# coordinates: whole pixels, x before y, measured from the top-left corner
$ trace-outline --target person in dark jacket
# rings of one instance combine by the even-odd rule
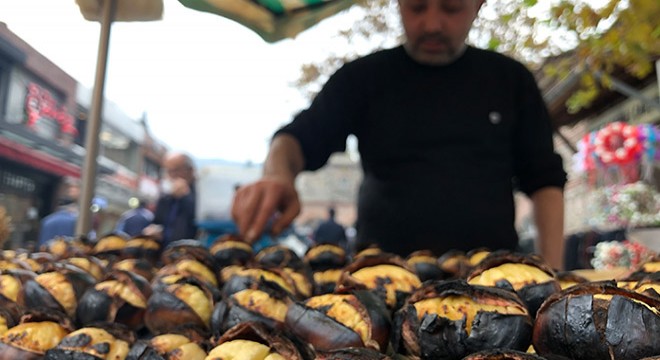
[[[330,77],[309,107],[299,113],[273,136],[261,179],[239,189],[234,198],[232,214],[247,242],[252,242],[263,232],[266,222],[276,214],[272,232],[276,233],[287,227],[302,210],[294,180],[303,171],[313,171],[323,167],[332,153],[346,150],[346,138],[351,134],[358,138],[361,165],[364,173],[357,204],[357,248],[376,244],[383,250],[405,256],[417,250],[431,250],[438,256],[451,249],[468,250],[483,247],[514,250],[519,243],[514,224],[514,190],[523,191],[532,201],[541,254],[554,268],[561,268],[563,249],[563,189],[566,179],[561,157],[554,151],[553,131],[547,109],[533,75],[523,64],[502,54],[470,46],[464,42],[485,0],[398,0],[400,16],[406,37],[402,45],[372,53],[344,65]]]
[[[163,249],[171,242],[182,239],[194,239],[197,235],[197,227],[195,219],[196,203],[195,178],[195,169],[193,160],[189,155],[178,152],[167,154],[163,163],[163,168],[166,175],[161,185],[162,196],[157,200],[153,223],[143,230],[143,234],[154,236],[161,239],[161,245]]]
[[[79,214],[78,207],[76,203],[76,200],[70,197],[63,197],[58,202],[58,208],[52,213],[42,219],[40,226],[39,239],[38,246],[40,247],[47,244],[50,241],[58,237],[74,237],[76,224]]]
[[[343,226],[336,222],[335,217],[336,212],[334,208],[328,208],[328,219],[322,222],[317,228],[314,233],[314,237],[313,239],[316,244],[331,244],[338,245],[346,249],[347,247],[347,240],[345,230]]]
[[[137,207],[133,208],[123,213],[117,222],[115,229],[115,231],[133,237],[140,235],[145,228],[153,222],[154,218],[153,212],[146,208],[145,200],[138,200]]]

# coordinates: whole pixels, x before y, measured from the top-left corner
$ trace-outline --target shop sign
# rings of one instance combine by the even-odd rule
[[[73,116],[68,113],[65,107],[61,104],[52,96],[51,92],[34,83],[29,83],[27,92],[25,106],[27,117],[27,126],[34,129],[37,125],[38,120],[44,118],[54,120],[59,126],[61,134],[76,135],[77,133],[75,126],[75,122]]]
[[[36,189],[36,185],[35,181],[27,177],[23,176],[4,170],[0,170],[0,188],[4,189],[8,192],[18,193],[22,194],[26,194],[33,193]]]

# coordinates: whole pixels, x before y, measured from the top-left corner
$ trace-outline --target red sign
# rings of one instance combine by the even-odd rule
[[[28,91],[26,99],[27,126],[33,128],[40,118],[49,118],[55,120],[59,124],[61,133],[75,135],[77,132],[73,116],[68,113],[63,105],[58,104],[49,91],[34,83],[28,84]]]

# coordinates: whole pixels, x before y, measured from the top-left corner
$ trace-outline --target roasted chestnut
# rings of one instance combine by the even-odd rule
[[[323,271],[331,269],[336,269],[344,267],[347,263],[347,255],[345,250],[341,246],[330,244],[321,244],[310,247],[305,254],[303,260],[315,272]]]
[[[312,297],[302,302],[298,302],[290,305],[285,320],[288,331],[303,342],[311,344],[316,351],[329,351],[351,347],[366,347],[381,351],[387,350],[390,328],[390,321],[389,312],[382,298],[367,290],[356,290],[351,292],[339,294],[327,294]]]
[[[8,329],[16,325],[16,317],[9,311],[5,308],[4,307],[0,307],[0,336],[5,333]]]
[[[582,283],[588,282],[589,280],[571,271],[556,272],[556,277],[559,282],[560,287],[562,290],[575,285]]]
[[[112,266],[112,270],[121,270],[131,272],[141,276],[147,280],[151,281],[154,275],[155,270],[153,265],[145,259],[126,259],[115,262]]]
[[[409,267],[413,269],[421,281],[432,280],[440,280],[449,278],[450,274],[446,273],[439,265],[437,257],[436,258],[430,250],[420,250],[412,253],[405,259]]]
[[[253,360],[303,360],[301,353],[291,340],[286,337],[279,332],[275,332],[258,323],[245,322],[237,325],[228,330],[220,337],[215,340],[215,346],[209,353],[206,360],[226,360],[230,359]]]
[[[378,351],[372,349],[366,348],[348,348],[346,349],[341,349],[332,351],[324,352],[317,352],[314,358],[316,360],[385,360],[390,360],[390,357]]]
[[[395,313],[392,345],[395,351],[423,359],[460,359],[472,353],[484,350],[499,349],[525,350],[529,347],[532,325],[532,320],[524,303],[511,291],[490,287],[471,285],[462,280],[451,281],[433,281],[426,283],[409,297],[404,306]]]
[[[478,248],[468,251],[466,255],[471,266],[473,267],[478,265],[482,260],[488,256],[491,252],[488,248],[485,248],[481,247],[483,248]]]
[[[163,334],[152,338],[149,340],[142,340],[135,343],[127,355],[126,360],[204,360],[207,355],[203,348],[198,344],[190,339],[186,336],[178,334]]]
[[[79,300],[87,289],[95,283],[95,279],[90,275],[77,267],[65,264],[55,264],[53,270],[38,275],[33,279],[26,280],[24,284],[25,298],[25,303],[28,308],[40,308],[44,307],[58,311],[62,311],[72,318],[75,316],[76,308]]]
[[[265,284],[269,286],[275,286],[280,288],[295,297],[298,293],[292,279],[284,274],[282,270],[278,269],[245,268],[235,267],[229,267],[222,270],[223,276],[230,276],[225,281],[222,290],[223,296],[227,297],[236,292],[250,288],[254,288],[251,284]]]
[[[160,243],[151,237],[139,236],[128,240],[122,252],[124,258],[134,258],[145,259],[154,264],[158,261],[160,250]]]
[[[465,278],[471,269],[472,267],[470,263],[468,258],[464,252],[459,250],[450,250],[439,257],[437,261],[441,269],[446,272],[450,274],[452,278]]]
[[[164,250],[161,256],[162,263],[166,265],[175,263],[182,259],[193,259],[203,264],[214,272],[218,270],[217,265],[213,257],[201,241],[192,239],[184,239],[171,242]]]
[[[170,283],[165,278],[162,286],[153,286],[153,292],[147,303],[147,310],[144,317],[145,324],[150,331],[156,335],[172,332],[182,324],[189,324],[204,329],[208,329],[210,325],[211,314],[214,306],[212,293],[205,285],[194,278],[173,276],[174,282]]]
[[[282,245],[273,245],[262,249],[255,256],[255,261],[266,268],[292,268],[298,270],[302,269],[304,266],[302,259],[291,249]]]
[[[48,313],[32,310],[21,318],[21,323],[7,330],[0,338],[0,360],[41,360],[47,351],[57,345],[69,332],[73,331],[73,326],[70,320],[60,312],[52,311]]]
[[[194,277],[200,281],[206,283],[210,286],[216,288],[218,287],[218,281],[216,276],[210,268],[204,264],[194,259],[181,258],[177,261],[163,267],[156,272],[155,276],[158,277],[169,275],[175,275],[175,274]]]
[[[214,258],[218,267],[223,268],[228,266],[237,265],[245,266],[252,260],[253,256],[252,247],[236,235],[226,234],[217,238],[210,247],[210,252]]]
[[[289,304],[292,302],[291,295],[277,286],[267,283],[250,283],[248,288],[232,293],[216,304],[211,317],[211,328],[213,334],[220,334],[232,327],[240,323],[249,321],[262,323],[271,329],[283,329],[285,318]]]
[[[543,261],[539,257],[505,251],[492,252],[477,265],[466,278],[469,284],[504,288],[516,292],[528,307],[531,316],[534,317],[542,302],[550,295],[561,290],[559,283],[556,278],[553,270]]]
[[[545,360],[541,357],[537,356],[533,354],[512,350],[486,350],[484,351],[478,352],[465,357],[463,360]]]
[[[381,253],[380,255],[366,256],[359,258],[351,264],[345,267],[340,279],[339,286],[339,290],[343,287],[361,289],[369,289],[373,291],[383,298],[390,309],[397,309],[403,302],[407,296],[421,285],[421,281],[417,276],[400,257],[391,254]]]
[[[95,245],[92,253],[96,256],[103,259],[109,260],[113,260],[119,257],[122,253],[127,243],[127,239],[121,235],[113,233],[110,233],[100,238]]]
[[[102,327],[84,327],[68,334],[53,348],[47,351],[43,360],[67,360],[71,359],[82,360],[118,360],[125,359],[129,351],[130,345],[135,339],[133,334],[124,328],[113,324],[109,324]]]
[[[320,271],[313,273],[314,290],[314,294],[317,295],[331,293],[334,291],[343,271],[342,269],[328,269],[330,270]]]
[[[62,260],[62,262],[70,264],[79,268],[85,271],[91,275],[96,281],[100,281],[105,275],[104,266],[101,261],[97,258],[92,256],[86,257],[75,257],[69,258]]]
[[[572,359],[576,360],[597,359],[632,360],[660,354],[660,342],[657,337],[660,332],[660,300],[620,288],[612,281],[604,281],[579,284],[552,295],[543,304],[538,311],[533,332],[533,345],[538,354],[549,359]]]
[[[152,292],[150,284],[142,276],[119,270],[114,270],[104,281],[100,282],[89,288],[81,298],[76,311],[76,317],[81,326],[89,326],[97,322],[114,322],[126,325],[133,330],[139,330],[143,325],[143,319],[148,299]]]

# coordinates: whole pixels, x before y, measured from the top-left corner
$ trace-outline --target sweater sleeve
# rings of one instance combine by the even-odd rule
[[[356,72],[351,70],[351,65],[347,64],[332,75],[321,91],[313,101],[310,107],[296,115],[292,122],[277,131],[274,135],[285,133],[294,136],[300,143],[305,161],[305,170],[316,170],[324,165],[332,153],[345,150],[347,136],[354,132],[354,125],[362,112],[364,102],[361,98],[359,89],[355,86],[358,82],[353,76]]]
[[[554,151],[553,138],[553,132],[548,111],[532,73],[523,68],[521,75],[522,85],[518,92],[520,106],[519,117],[514,136],[514,166],[519,189],[529,196],[539,189],[549,186],[563,188],[566,181],[566,173],[563,168],[562,158]]]

